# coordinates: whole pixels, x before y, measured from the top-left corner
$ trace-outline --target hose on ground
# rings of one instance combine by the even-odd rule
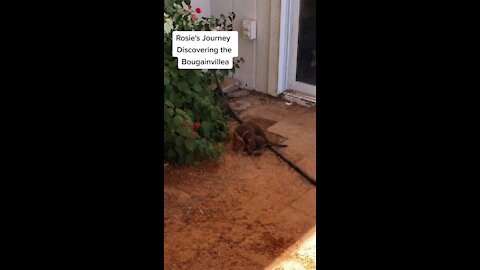
[[[314,185],[316,186],[316,180],[296,165],[296,164],[286,157],[271,145],[268,145],[268,148],[283,160],[294,169]],[[217,89],[216,89],[223,97],[229,111],[237,121],[241,124],[244,122],[236,113],[231,107],[229,103],[225,93],[222,90],[219,82],[217,80]]]

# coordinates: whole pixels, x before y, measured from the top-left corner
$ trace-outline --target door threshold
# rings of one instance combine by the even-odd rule
[[[308,94],[293,90],[286,90],[286,91],[282,93],[282,98],[289,101],[294,102],[300,105],[310,107],[314,107],[316,104],[316,96]]]

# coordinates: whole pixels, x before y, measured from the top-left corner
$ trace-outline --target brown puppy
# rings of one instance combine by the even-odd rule
[[[249,154],[260,154],[266,145],[271,145],[283,147],[287,145],[282,145],[271,143],[267,138],[262,128],[254,123],[250,122],[245,122],[240,125],[235,129],[233,139],[233,144],[234,150],[237,150],[236,147],[239,143],[240,144],[245,147]]]

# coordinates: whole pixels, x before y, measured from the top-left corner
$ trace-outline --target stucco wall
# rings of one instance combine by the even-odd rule
[[[245,61],[237,71],[234,77],[243,83],[243,88],[250,89],[273,95],[277,95],[278,70],[278,52],[280,16],[280,0],[192,0],[192,6],[201,8],[204,16],[218,16],[221,14],[227,14],[232,11],[236,13],[236,18],[233,27],[235,31],[239,31],[240,36],[239,41],[239,57],[243,57]],[[243,19],[251,19],[256,20],[257,28],[257,37],[253,40],[246,40],[241,37],[241,27]]]
[[[239,79],[243,84],[243,88],[250,89],[254,89],[256,66],[255,64],[256,60],[255,54],[256,40],[246,40],[241,37],[242,20],[247,19],[251,19],[256,20],[257,16],[256,4],[257,0],[244,0],[240,1],[236,0],[211,0],[211,14],[218,17],[221,13],[226,14],[231,11],[235,12],[236,16],[233,26],[233,31],[239,31],[239,57],[243,57],[245,61],[238,70],[235,75],[235,78]]]

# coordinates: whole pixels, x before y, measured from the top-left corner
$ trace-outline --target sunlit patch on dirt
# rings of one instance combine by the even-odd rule
[[[269,270],[307,270],[316,269],[316,226],[306,234],[306,235],[275,260],[272,264],[264,269]]]

